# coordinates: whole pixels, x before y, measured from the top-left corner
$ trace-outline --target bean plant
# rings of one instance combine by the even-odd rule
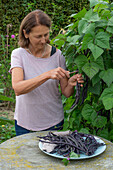
[[[108,1],[96,0],[90,0],[90,7],[88,11],[84,7],[80,12],[72,14],[70,17],[71,21],[71,24],[66,26],[62,34],[60,34],[51,41],[51,44],[55,44],[59,49],[61,49],[66,59],[67,69],[71,71],[78,70],[78,72],[83,74],[84,80],[84,86],[80,88],[79,102],[72,107],[72,104],[76,101],[75,97],[78,90],[75,87],[75,94],[67,99],[62,95],[62,100],[64,105],[65,117],[64,130],[70,129],[71,130],[77,130],[80,132],[89,133],[103,137],[109,140],[113,141],[113,3],[109,3]]]

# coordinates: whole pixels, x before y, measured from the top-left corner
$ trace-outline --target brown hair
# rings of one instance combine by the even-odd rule
[[[29,43],[29,39],[27,38],[25,38],[23,31],[24,29],[28,35],[29,34],[32,28],[36,26],[43,25],[48,27],[49,29],[51,26],[51,20],[49,16],[47,14],[40,10],[36,10],[31,12],[22,20],[21,26],[20,24],[19,37],[19,46],[20,46],[24,48],[28,47]]]

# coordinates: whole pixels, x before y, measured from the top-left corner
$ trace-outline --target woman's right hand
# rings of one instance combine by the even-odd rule
[[[70,75],[69,77],[69,71],[67,71],[60,67],[53,69],[49,71],[48,72],[50,80],[51,79],[55,79],[60,80],[60,79],[68,77],[69,79]]]

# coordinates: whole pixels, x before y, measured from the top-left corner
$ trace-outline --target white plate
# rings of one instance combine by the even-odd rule
[[[88,156],[84,154],[80,154],[80,157],[74,158],[74,157],[69,159],[74,160],[86,159],[94,157],[99,155],[105,151],[106,147],[106,145],[103,145],[104,146],[100,146],[95,152],[96,153],[90,156]],[[56,153],[52,154],[51,154],[47,152],[42,150],[42,142],[39,142],[39,147],[41,151],[50,156],[62,159],[67,158],[63,156]],[[105,144],[104,141],[99,138],[95,137],[95,140],[96,138],[97,142],[104,143]]]

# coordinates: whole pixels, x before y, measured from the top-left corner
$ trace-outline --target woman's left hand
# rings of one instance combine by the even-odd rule
[[[82,75],[83,74],[77,74],[73,75],[70,79],[69,77],[68,84],[68,85],[75,86],[76,86],[77,82],[82,85],[81,86],[82,88],[84,81]]]

